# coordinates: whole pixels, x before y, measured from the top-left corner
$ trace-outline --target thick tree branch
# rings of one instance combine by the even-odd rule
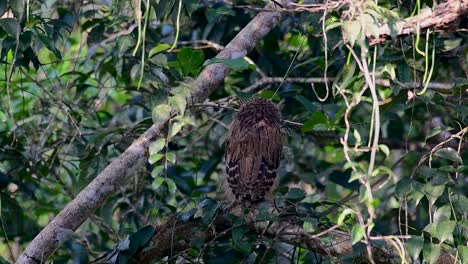
[[[437,4],[433,9],[427,7],[422,9],[419,15],[413,16],[399,21],[395,23],[391,23],[383,25],[377,30],[379,37],[376,39],[368,33],[367,37],[371,39],[371,46],[381,42],[382,42],[391,37],[412,34],[417,32],[418,30],[432,28],[446,28],[468,13],[468,0],[452,0]],[[338,10],[351,5],[356,1],[346,0],[339,0],[337,1],[327,1],[326,3],[316,4],[292,4],[289,8],[285,7],[273,10],[268,8],[257,8],[249,6],[237,6],[237,7],[251,10],[269,12],[273,11],[277,12],[279,10],[285,13],[307,12],[311,13],[322,12],[325,10]]]
[[[216,240],[227,236],[231,237],[231,231],[234,226],[227,216],[228,212],[219,212],[208,226],[202,224],[199,218],[193,219],[186,221],[179,220],[179,221],[172,220],[156,228],[156,233],[153,238],[134,258],[134,263],[151,263],[159,259],[167,257],[171,258],[191,248],[190,242],[194,239],[200,240],[208,246],[212,242]],[[282,242],[307,249],[329,258],[338,260],[339,258],[352,253],[351,237],[348,233],[338,230],[336,226],[315,234],[310,233],[303,229],[303,222],[299,216],[291,216],[280,217],[280,220],[271,224],[266,221],[261,221],[255,220],[257,212],[248,216],[244,216],[251,235],[268,238],[278,242]],[[378,263],[398,263],[399,259],[395,251],[392,247],[385,248],[377,247],[373,247],[373,253],[375,258],[379,260]],[[333,242],[328,244],[320,239],[326,236]],[[235,209],[228,213],[232,213]]]
[[[103,204],[108,197],[115,193],[117,187],[133,171],[136,164],[142,164],[138,161],[147,158],[147,148],[152,141],[161,136],[166,126],[168,119],[162,122],[155,124],[134,142],[127,150],[114,160],[59,213],[30,243],[16,263],[43,263],[69,236],[73,232],[99,207]],[[245,56],[278,22],[281,18],[281,14],[277,12],[265,12],[259,14],[240,32],[236,36],[216,58],[237,58]],[[228,72],[228,68],[221,64],[213,64],[206,67],[195,82],[195,88],[188,100],[189,105],[202,102],[218,87],[222,84],[224,79]],[[266,6],[271,9],[277,7],[273,2]],[[285,7],[289,2],[289,0],[282,0],[281,2]]]
[[[438,4],[432,11],[430,7],[422,9],[419,15],[408,18],[395,24],[386,24],[380,27],[378,31],[382,39],[384,39],[396,34],[397,36],[411,34],[417,32],[418,29],[437,28],[444,28],[461,18],[468,12],[468,0],[451,0]]]
[[[171,260],[192,247],[191,242],[195,240],[203,242],[205,247],[209,247],[214,241],[232,236],[231,232],[235,226],[228,215],[233,214],[244,218],[250,234],[258,237],[257,242],[263,237],[278,242],[282,242],[309,250],[337,262],[342,258],[353,253],[353,248],[350,234],[339,230],[339,226],[334,226],[314,234],[305,230],[300,215],[278,216],[279,220],[272,222],[257,220],[258,211],[254,210],[248,215],[240,215],[238,207],[225,212],[219,211],[209,225],[202,224],[201,218],[185,220],[171,220],[161,226],[155,227],[156,233],[147,245],[133,256],[133,263],[152,263],[157,260],[168,258]],[[400,255],[394,244],[387,242],[396,238],[404,241],[412,236],[370,236],[370,242],[375,263],[401,263]],[[440,264],[453,263],[453,256],[443,249],[436,263]],[[363,254],[355,259],[368,263],[367,255]],[[199,256],[202,260],[204,248]],[[106,263],[102,260],[94,263]],[[272,214],[278,215],[275,209]],[[387,243],[374,243],[378,241]]]

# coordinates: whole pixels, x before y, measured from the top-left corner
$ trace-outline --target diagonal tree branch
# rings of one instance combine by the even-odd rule
[[[127,150],[114,160],[57,215],[29,244],[16,263],[42,263],[99,207],[115,192],[117,186],[126,179],[141,160],[147,158],[147,148],[151,142],[162,135],[169,118],[152,126],[131,145]],[[254,48],[257,43],[278,23],[282,16],[279,12],[264,12],[259,14],[240,32],[236,36],[217,57],[223,59],[243,57]],[[223,83],[225,77],[228,73],[228,68],[221,64],[213,64],[206,67],[195,82],[195,88],[188,100],[188,104],[203,102],[213,91]],[[291,0],[281,0],[281,4],[286,6]],[[273,9],[278,6],[271,2],[267,7]]]

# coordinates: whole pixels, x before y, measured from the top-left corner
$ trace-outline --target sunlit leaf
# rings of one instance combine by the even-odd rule
[[[191,74],[195,76],[196,75],[197,75],[200,70],[204,60],[204,55],[203,51],[199,50],[195,50],[188,48],[182,48],[177,55],[177,61],[178,61],[184,75],[188,75]]]
[[[387,157],[389,156],[390,152],[389,148],[385,145],[383,144],[379,144],[379,148],[385,155]]]
[[[187,103],[185,98],[184,96],[180,94],[176,94],[176,95],[169,97],[169,101],[170,105],[171,105],[176,108],[176,109],[180,115],[183,115],[185,111]]]
[[[175,183],[173,179],[169,178],[167,178],[166,181],[166,183],[168,187],[169,193],[173,194],[174,193],[176,192],[177,188]]]
[[[152,178],[155,178],[158,183],[155,184],[158,186],[163,182],[160,180],[158,181],[159,178],[158,178],[162,173],[164,171],[164,167],[163,165],[159,165],[159,166],[154,167],[151,173]],[[157,188],[156,186],[155,188]]]
[[[456,225],[456,222],[451,220],[445,219],[447,220],[442,220],[439,222],[434,222],[425,227],[424,230],[428,232],[434,237],[438,238],[441,242],[443,242],[448,239],[453,241],[453,236],[452,234],[454,229]]]
[[[166,139],[164,138],[160,138],[156,140],[149,145],[149,154],[151,155],[155,154],[159,152],[165,147],[166,143]]]
[[[456,162],[460,163],[464,163],[463,162],[459,154],[455,149],[448,147],[447,148],[443,148],[439,150],[434,153],[434,156],[437,156],[446,159]]]
[[[337,225],[342,225],[344,223],[345,219],[348,215],[354,215],[355,213],[355,211],[350,208],[347,208],[341,212],[337,220]]]
[[[443,41],[443,49],[441,49],[445,52],[452,50],[460,46],[461,43],[463,39],[462,38],[458,38],[456,39],[447,39]]]
[[[162,104],[155,107],[152,112],[152,118],[154,123],[157,124],[161,123],[165,121],[169,118],[171,112],[171,108],[169,105],[165,104]]]
[[[352,229],[351,234],[352,232],[352,237],[351,237],[353,245],[359,242],[364,238],[365,230],[363,227],[358,224],[355,224]]]
[[[343,30],[347,40],[348,40],[351,46],[354,46],[355,43],[358,38],[360,37],[361,33],[361,22],[357,20],[354,20],[350,21],[344,21],[342,27]]]
[[[161,43],[157,45],[150,50],[148,57],[150,58],[154,55],[162,51],[164,51],[170,48],[171,46],[171,45],[163,43]]]
[[[177,163],[176,162],[176,154],[174,152],[170,152],[166,154],[166,157],[167,161],[173,164]]]
[[[178,134],[181,130],[185,124],[184,122],[176,122],[172,124],[170,128],[169,138],[171,138]]]
[[[160,153],[156,153],[158,154],[154,154],[150,155],[149,159],[148,160],[149,163],[152,164],[156,163],[157,161],[161,160],[162,157],[164,157],[164,154]]]

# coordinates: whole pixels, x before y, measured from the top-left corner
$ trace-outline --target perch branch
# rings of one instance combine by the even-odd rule
[[[151,263],[156,260],[176,255],[190,248],[190,241],[194,239],[200,240],[205,243],[209,243],[221,238],[231,235],[231,231],[234,226],[227,216],[232,213],[237,214],[234,209],[227,212],[219,212],[214,218],[209,226],[203,225],[199,218],[184,221],[180,220],[176,223],[172,220],[156,228],[157,232],[149,243],[138,253],[133,258],[133,263]],[[351,237],[348,233],[338,230],[336,226],[315,234],[302,229],[303,222],[299,216],[290,216],[280,217],[279,221],[270,224],[266,221],[255,220],[258,210],[253,213],[245,217],[250,234],[255,234],[260,237],[264,237],[301,247],[325,256],[336,259],[352,253]],[[377,247],[373,247],[373,251],[376,257],[380,259],[379,263],[398,263],[398,255],[389,247],[385,248]],[[331,238],[332,243],[326,243],[319,239],[325,236]]]

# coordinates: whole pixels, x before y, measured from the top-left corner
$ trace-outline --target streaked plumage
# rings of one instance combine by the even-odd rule
[[[256,98],[247,102],[241,106],[240,110],[230,128],[228,139],[226,143],[225,163],[227,176],[228,187],[236,201],[254,203],[262,201],[270,192],[273,187],[276,180],[277,172],[280,161],[282,147],[280,129],[280,113],[274,104],[265,99]]]

